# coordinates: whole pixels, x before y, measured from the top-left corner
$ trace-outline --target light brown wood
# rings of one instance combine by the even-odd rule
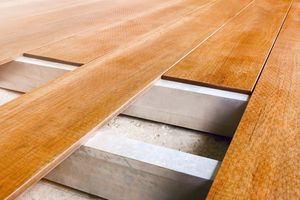
[[[136,43],[129,48],[121,49],[81,67],[46,85],[22,96],[0,107],[0,199],[15,197],[46,174],[81,145],[87,137],[91,136],[92,130],[101,125],[117,114],[142,91],[175,63],[217,30],[222,25],[235,16],[236,12],[240,11],[252,1],[246,0],[220,0],[206,7],[181,19],[166,31],[161,34],[156,34],[144,41]]]
[[[11,21],[36,15],[44,14],[44,13],[62,9],[63,8],[70,7],[82,4],[87,4],[93,2],[92,0],[65,0],[57,1],[53,2],[53,0],[12,0],[6,1],[2,0],[0,4],[0,20],[7,20]]]
[[[126,1],[122,0],[114,0],[110,1],[104,0],[93,0],[81,1],[77,0],[72,3],[68,0],[62,0],[65,2],[65,6],[49,6],[49,10],[45,9],[47,4],[58,5],[64,4],[57,0],[53,1],[47,0],[44,2],[30,0],[28,3],[24,3],[23,7],[30,8],[29,11],[19,13],[15,11],[22,10],[22,6],[17,4],[9,7],[9,12],[0,12],[1,25],[0,34],[0,62],[3,60],[14,57],[25,52],[42,46],[71,36],[75,34],[97,26],[98,27],[103,27],[134,17],[150,10],[173,4],[179,0],[170,0],[166,1],[156,0],[147,0],[143,1],[137,0],[130,0]],[[5,5],[2,6],[0,1],[0,10],[6,10]],[[11,13],[16,13],[17,17],[11,17]]]
[[[290,200],[295,199],[300,199],[300,108],[300,1],[296,0],[289,14],[282,30],[260,78],[236,133],[210,191],[207,199],[285,199]]]
[[[246,93],[251,93],[258,77],[262,69],[272,47],[290,6],[292,0],[264,0],[262,1],[255,1],[246,11],[242,13],[216,34],[187,57],[166,73],[163,78],[170,80],[174,80],[193,84],[202,85]]]
[[[85,64],[118,48],[126,48],[123,46],[129,46],[133,43],[148,39],[153,34],[162,33],[167,30],[168,27],[172,25],[185,16],[194,12],[209,4],[213,3],[214,1],[208,1],[186,0],[184,1],[179,1],[173,4],[155,9],[135,18],[122,21],[122,23],[118,23],[105,27],[97,26],[87,31],[84,31],[73,36],[25,53],[26,56],[31,57],[74,64],[79,65]]]

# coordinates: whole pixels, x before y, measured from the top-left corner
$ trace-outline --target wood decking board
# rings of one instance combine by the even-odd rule
[[[210,191],[207,199],[285,199],[290,200],[295,199],[300,199],[300,108],[300,1],[296,0],[293,4],[282,30],[275,45],[259,80],[240,124]]]
[[[0,12],[1,23],[0,36],[0,61],[16,56],[25,52],[42,46],[71,36],[82,31],[85,31],[90,28],[103,26],[103,27],[131,18],[153,9],[157,9],[163,6],[167,6],[175,3],[179,0],[170,0],[166,1],[156,0],[148,0],[144,1],[136,0],[125,1],[121,0],[113,0],[109,1],[105,0],[90,0],[80,4],[72,4],[61,7],[57,9],[50,10],[46,12],[39,12],[35,14],[30,14],[16,19],[8,17]],[[46,3],[55,4],[57,0],[55,1],[44,2]],[[30,6],[35,6],[35,3],[29,2]]]
[[[257,79],[262,69],[283,22],[290,6],[291,0],[265,0],[261,1],[256,1],[242,14],[225,27],[174,67],[164,74],[163,78],[192,84],[201,85],[236,91],[246,93],[251,93],[255,85]]]
[[[128,45],[141,40],[145,40],[153,34],[162,33],[167,30],[168,27],[175,23],[180,19],[187,15],[213,3],[215,3],[215,0],[203,1],[185,0],[187,1],[178,1],[178,3],[170,5],[166,7],[162,7],[158,9],[141,16],[123,22],[112,26],[104,27],[97,27],[77,34],[73,36],[62,40],[25,53],[26,56],[48,60],[52,60],[67,63],[71,63],[79,65],[85,64],[114,50],[118,48],[124,48],[124,45]],[[246,2],[241,2],[242,6]]]
[[[230,17],[239,10],[243,13],[245,5],[240,2],[252,3],[248,0],[221,0],[181,19],[166,31],[161,34],[156,34],[146,40],[125,49],[121,49],[89,63],[44,86],[22,96],[0,107],[0,198],[13,198],[45,175],[82,144],[86,138],[90,136],[93,129],[101,125],[121,111],[126,105],[152,82],[159,77],[176,62],[216,31],[224,24],[228,23]]]
[[[15,20],[21,18],[32,16],[60,9],[67,7],[70,7],[79,4],[83,4],[81,3],[87,4],[93,0],[66,0],[56,1],[53,4],[53,0],[11,0],[6,2],[2,0],[1,0],[0,7],[0,20]]]

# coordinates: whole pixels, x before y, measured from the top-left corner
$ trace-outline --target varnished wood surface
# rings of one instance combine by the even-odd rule
[[[258,77],[262,69],[290,6],[292,0],[265,0],[261,1],[255,1],[246,11],[242,13],[216,34],[187,57],[163,75],[165,79],[180,81],[200,85],[207,85],[213,87],[225,89],[247,93],[251,93]]]
[[[185,16],[195,12],[205,6],[206,6],[215,2],[212,0],[199,1],[195,0],[185,0],[156,9],[149,12],[145,12],[141,15],[132,19],[125,20],[120,23],[116,23],[106,27],[97,26],[89,30],[78,33],[73,36],[25,53],[26,56],[48,60],[53,60],[66,63],[70,63],[80,65],[85,64],[93,60],[111,52],[119,47],[129,46],[134,43],[149,38],[152,34],[162,33],[167,30],[167,28]]]
[[[287,199],[286,200],[300,199],[300,108],[300,0],[295,0],[293,5],[268,61],[251,98],[248,106],[219,171],[208,196],[208,199]]]
[[[0,107],[0,199],[7,198],[13,198],[19,194],[46,174],[81,145],[87,137],[91,136],[91,131],[98,126],[102,125],[113,116],[117,114],[131,101],[153,81],[158,78],[177,61],[183,57],[209,37],[221,27],[236,16],[237,12],[243,12],[245,7],[250,4],[251,0],[219,0],[200,9],[179,20],[162,33],[157,33],[127,48],[121,49],[89,63],[38,89],[24,95]]]
[[[14,1],[4,2],[0,1],[0,18],[1,22],[0,37],[0,62],[6,59],[13,58],[25,52],[62,39],[94,27],[103,27],[126,20],[135,16],[139,16],[143,13],[176,3],[176,0],[160,1],[162,0],[147,0],[143,1],[137,0],[85,0],[87,1],[79,0],[72,1],[70,0],[48,0],[42,1],[32,0]]]
[[[0,19],[3,20],[11,20],[11,21],[22,18],[31,16],[38,15],[67,7],[70,7],[86,3],[88,2],[89,3],[93,1],[89,0],[87,1],[81,0],[65,0],[57,1],[53,2],[53,0],[1,0],[0,7],[0,14],[1,12]]]

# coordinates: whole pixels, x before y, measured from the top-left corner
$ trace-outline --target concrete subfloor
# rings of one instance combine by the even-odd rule
[[[122,115],[119,115],[110,121],[108,124],[101,128],[101,134],[106,134],[129,138],[173,149],[196,155],[204,156],[218,160],[222,160],[226,152],[230,142],[229,138],[224,137],[202,132],[174,126],[142,119],[135,118]]]
[[[126,137],[137,140],[174,149],[192,154],[199,155],[219,160],[222,160],[230,143],[230,138],[223,137],[201,132],[164,124],[136,118],[119,115],[110,121],[108,124],[101,128],[101,134],[108,134],[122,137]],[[22,195],[18,200],[25,200],[44,199],[48,200],[57,199],[69,200],[78,199],[98,199],[84,193],[46,181],[42,180]],[[0,89],[0,105],[5,103],[21,95],[20,93],[2,89]]]

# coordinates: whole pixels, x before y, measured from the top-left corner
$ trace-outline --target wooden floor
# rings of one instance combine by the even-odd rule
[[[0,198],[14,198],[45,175],[81,145],[92,133],[95,128],[101,126],[127,106],[130,102],[164,74],[165,78],[205,85],[248,93],[252,93],[267,58],[290,7],[292,0],[171,0],[167,1],[151,0],[143,1],[101,0],[75,1],[67,0],[59,1],[37,0],[19,1],[0,1],[0,17],[1,21],[0,40],[0,63],[5,63],[22,54],[29,56],[79,65],[77,69],[59,78],[0,107]],[[298,184],[293,166],[296,161],[296,136],[299,131],[299,96],[297,90],[299,83],[297,58],[299,47],[299,26],[299,1],[296,0],[282,31],[251,100],[244,117],[209,196],[232,199],[243,195],[247,198],[255,195],[265,197],[274,196],[286,192],[287,187]],[[289,169],[290,182],[283,176],[282,159],[286,153],[293,157],[284,162]],[[275,171],[268,170],[269,164],[261,161],[262,171],[256,170],[260,160],[272,161]],[[257,173],[258,185],[251,185],[254,169]],[[264,180],[276,180],[276,185],[268,185]],[[257,191],[261,184],[267,190]],[[276,186],[281,187],[282,192],[274,191]],[[282,149],[271,148],[274,144]],[[281,141],[281,137],[286,138],[286,143]],[[300,194],[292,192],[291,196]],[[283,70],[287,65],[291,68]],[[243,176],[242,182],[237,180]],[[262,175],[264,171],[271,172]],[[242,188],[240,192],[235,187]],[[260,125],[254,128],[255,123]],[[288,144],[289,148],[283,149]]]
[[[269,0],[267,1],[256,1],[237,17],[236,17],[222,29],[170,70],[164,76],[165,79],[180,81],[199,85],[203,85],[248,93],[253,91],[256,81],[262,69],[277,36],[292,1],[285,1]]]
[[[94,27],[103,27],[108,26],[114,23],[120,22],[138,15],[151,9],[155,9],[176,3],[174,0],[165,1],[155,0],[147,0],[143,1],[135,0],[126,1],[120,0],[114,0],[110,1],[106,0],[54,0],[20,0],[22,1],[14,0],[10,1],[1,1],[0,8],[1,13],[0,48],[0,63],[3,61],[44,45],[58,41],[78,33]]]
[[[202,8],[206,7],[213,3],[213,1],[206,1],[179,1],[158,7],[154,9],[149,9],[145,12],[140,13],[136,16],[130,17],[126,20],[119,21],[115,23],[105,26],[101,25],[76,34],[71,37],[61,40],[31,51],[25,53],[27,56],[65,62],[66,63],[73,63],[79,65],[87,64],[88,63],[95,59],[110,53],[119,48],[127,48],[133,44],[146,40],[158,34],[165,32],[180,20],[187,16],[191,15],[193,13],[201,12]],[[232,14],[236,14],[233,11]]]
[[[300,195],[300,147],[299,143],[300,129],[300,42],[300,1],[295,1],[281,32],[260,79],[257,85],[241,122],[227,153],[209,194],[208,199],[237,199],[241,197],[244,199],[299,199]]]

